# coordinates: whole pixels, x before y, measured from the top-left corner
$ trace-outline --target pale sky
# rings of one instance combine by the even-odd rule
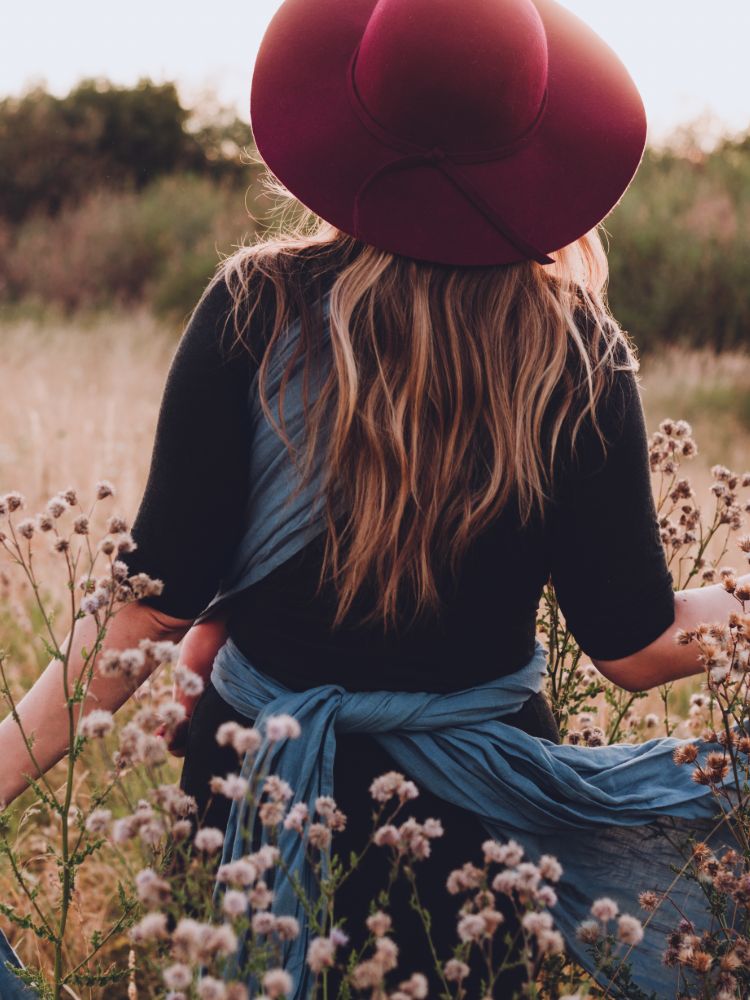
[[[212,89],[223,103],[234,106],[244,121],[248,119],[248,92],[252,65],[262,33],[281,0],[126,0],[125,4],[104,0],[39,0],[23,3],[5,0],[0,21],[0,96],[19,93],[34,82],[44,82],[54,93],[63,94],[83,76],[105,76],[117,84],[130,85],[145,75],[157,82],[177,80],[186,103],[191,103],[204,91]],[[621,56],[641,89],[648,113],[652,139],[659,140],[677,126],[703,115],[715,117],[732,132],[750,129],[750,0],[564,0],[565,5],[591,24]]]

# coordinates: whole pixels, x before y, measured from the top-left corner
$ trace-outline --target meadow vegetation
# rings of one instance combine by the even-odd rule
[[[124,585],[113,555],[87,543],[111,532],[113,513],[130,523],[143,490],[163,381],[183,323],[222,253],[273,225],[272,204],[259,185],[248,128],[223,111],[211,117],[182,108],[174,88],[143,84],[129,91],[91,80],[60,100],[39,91],[0,103],[0,497],[22,488],[26,507],[15,519],[47,512],[49,499],[104,478],[117,483],[117,496],[103,512],[96,505],[77,541],[101,560],[91,588],[77,586],[79,605],[96,592],[104,627],[109,602]],[[189,909],[229,929],[214,935],[187,924],[174,936],[187,902],[168,874],[175,857],[168,836],[188,836],[182,800],[165,790],[177,780],[178,768],[154,741],[153,712],[173,712],[169,679],[177,654],[162,648],[163,667],[113,732],[109,719],[82,735],[78,759],[55,767],[42,794],[29,790],[5,819],[0,877],[0,922],[49,996],[75,995],[90,1000],[186,995],[208,1000],[233,996],[215,977],[201,988],[194,971],[202,963],[216,972],[243,920],[268,934],[260,875],[274,857],[255,858],[252,887],[236,872],[221,913],[210,912],[208,886],[218,862],[213,835],[204,833]],[[679,566],[703,558],[692,584],[731,579],[724,562],[742,563],[750,541],[726,554],[727,537],[746,517],[743,475],[750,462],[750,138],[737,138],[712,150],[649,150],[633,188],[609,219],[612,308],[642,352],[644,403],[652,431],[669,414],[689,421],[701,451],[690,461],[690,492],[678,484],[684,472],[669,464],[690,433],[674,423],[654,441],[655,490],[662,505],[664,542]],[[706,739],[722,720],[732,725],[745,695],[748,664],[744,596],[738,595],[742,619],[687,638],[701,648],[707,675],[640,698],[603,684],[557,620],[550,593],[539,623],[555,643],[548,691],[567,739],[579,743],[638,741],[667,732]],[[465,963],[480,954],[495,912],[482,893],[506,892],[525,918],[525,955],[543,998],[605,994],[563,961],[554,925],[555,864],[547,859],[532,892],[514,882],[523,858],[489,843],[482,865],[457,871],[447,899],[479,889],[486,913],[468,908],[459,919],[457,953],[444,968],[446,996],[461,997]],[[0,563],[0,657],[6,698],[18,699],[50,656],[44,629],[64,636],[63,598],[71,581],[67,556],[46,544],[35,563],[39,591],[17,561]],[[711,941],[692,940],[690,928],[677,926],[665,949],[679,977],[692,976],[696,998],[741,997],[746,988],[749,855],[716,859],[700,848],[686,862],[711,907],[733,899],[738,923]],[[372,917],[372,954],[360,957],[352,984],[377,996],[386,978],[391,997],[424,997],[422,982],[399,983],[387,914]],[[372,798],[393,812],[379,848],[393,850],[401,876],[437,831],[407,827],[409,785],[391,778]],[[602,963],[638,944],[640,922],[662,902],[646,895],[642,914],[614,914],[602,900],[588,930]],[[734,766],[746,807],[748,750],[725,735],[722,752],[695,779],[715,784]],[[327,967],[345,953],[345,940],[323,921],[315,955],[322,992]],[[335,833],[335,809],[323,802],[317,822],[317,864],[330,848],[325,830]],[[267,996],[284,996],[286,981],[270,951],[262,975]],[[738,523],[718,522],[705,550],[691,512],[700,507],[707,532],[723,503]],[[286,790],[270,784],[266,797],[280,817],[287,812]],[[135,749],[116,781],[112,753],[123,753],[123,735]],[[86,850],[79,862],[64,845],[73,835]],[[82,515],[68,498],[62,519]],[[296,821],[309,832],[313,820],[298,813]],[[234,732],[226,740],[254,740]]]

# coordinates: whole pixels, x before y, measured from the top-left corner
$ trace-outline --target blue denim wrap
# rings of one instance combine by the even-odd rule
[[[265,740],[257,756],[245,759],[241,773],[253,783],[269,772],[287,780],[312,813],[317,795],[334,795],[333,770],[337,731],[371,733],[404,772],[425,789],[479,816],[491,838],[516,838],[532,861],[545,852],[556,856],[564,869],[552,915],[569,951],[589,971],[597,973],[589,953],[576,936],[576,927],[587,917],[594,898],[612,897],[623,912],[639,915],[638,892],[647,888],[664,890],[671,886],[675,905],[701,929],[706,926],[706,898],[694,882],[675,878],[672,866],[685,863],[680,847],[690,833],[716,847],[737,846],[723,823],[712,833],[718,805],[708,789],[691,781],[691,768],[677,767],[671,757],[680,740],[665,737],[637,745],[624,744],[591,748],[557,744],[529,735],[502,721],[543,685],[547,657],[541,645],[523,670],[456,693],[348,692],[339,685],[321,685],[296,693],[253,667],[229,639],[217,655],[211,680],[221,696],[262,730],[269,715],[290,714],[301,724],[301,738],[270,744]],[[660,998],[675,996],[676,973],[662,964],[666,933],[679,920],[669,904],[648,923],[644,940],[629,955],[634,981]],[[313,982],[304,960],[310,938],[300,901],[289,880],[278,871],[271,877],[274,913],[295,915],[303,927],[299,939],[284,943],[284,965],[295,980],[294,1000],[309,996]],[[250,845],[247,832],[254,828],[254,813],[246,803],[233,804],[222,860],[236,860],[266,841],[266,831]],[[299,833],[284,830],[278,841],[284,867],[295,874],[309,899],[317,899],[315,884]],[[458,905],[446,892],[446,905]],[[477,845],[468,845],[466,861]]]
[[[622,912],[639,915],[638,891],[671,889],[676,906],[701,929],[706,926],[705,896],[694,882],[675,878],[673,866],[683,866],[682,844],[693,834],[717,848],[736,845],[725,822],[716,822],[718,803],[710,790],[691,781],[691,768],[677,767],[671,757],[680,740],[669,738],[602,747],[561,746],[529,735],[501,721],[543,687],[547,655],[539,644],[532,659],[518,672],[454,693],[380,691],[349,692],[339,685],[320,685],[295,693],[254,667],[229,639],[216,657],[211,680],[223,699],[262,728],[269,715],[288,714],[299,720],[302,737],[262,746],[260,753],[243,761],[242,774],[254,782],[271,772],[285,779],[312,811],[317,796],[334,795],[333,768],[337,732],[369,732],[418,785],[480,817],[490,837],[518,839],[532,861],[544,853],[556,855],[564,870],[552,914],[571,954],[596,976],[590,953],[575,935],[578,924],[589,916],[591,901],[604,895],[615,899]],[[325,529],[315,484],[301,491],[285,446],[252,398],[254,444],[247,526],[231,571],[209,609],[267,574]],[[677,923],[676,910],[667,904],[649,918],[644,939],[628,956],[636,984],[660,998],[676,994],[677,973],[662,964],[666,932]],[[294,978],[294,1000],[309,996],[312,980],[305,960],[310,934],[300,902],[288,878],[278,871],[271,874],[274,913],[297,916],[303,929],[298,939],[283,943],[284,966]],[[255,818],[247,803],[234,803],[222,853],[224,863],[239,858],[266,840],[265,829],[250,836]],[[316,898],[315,882],[299,834],[284,830],[278,842],[284,863],[312,900]],[[304,447],[304,418],[299,364],[283,398],[287,429],[296,447]],[[271,369],[269,400],[277,407],[281,370],[294,347],[298,329],[292,324]],[[242,948],[234,968],[242,966]],[[702,753],[717,747],[704,743]]]

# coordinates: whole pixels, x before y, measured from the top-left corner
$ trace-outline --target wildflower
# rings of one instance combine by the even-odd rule
[[[689,963],[695,971],[704,974],[709,971],[713,962],[712,957],[706,952],[699,949],[695,949],[690,957]]]
[[[156,788],[152,788],[149,794],[156,804],[173,816],[179,817],[188,816],[192,813],[197,812],[198,805],[192,795],[188,795],[175,785],[157,785]]]
[[[105,649],[101,654],[98,660],[97,666],[100,674],[105,677],[110,677],[119,675],[120,671],[120,655],[118,651],[111,649]]]
[[[233,919],[247,912],[248,900],[244,892],[240,892],[236,889],[229,889],[224,893],[224,897],[221,902],[221,907],[228,917]]]
[[[167,937],[167,917],[165,913],[153,912],[145,915],[131,930],[131,939],[137,943],[142,943]]]
[[[262,872],[273,867],[278,862],[280,855],[279,848],[270,844],[264,844],[260,849],[251,856]]]
[[[541,904],[547,907],[551,907],[557,905],[558,898],[554,889],[551,886],[545,885],[538,888],[536,892],[536,900]]]
[[[252,928],[254,933],[267,935],[274,931],[277,921],[276,917],[271,913],[267,911],[262,911],[254,914],[251,922]],[[247,906],[247,900],[245,897],[245,903]]]
[[[245,798],[249,786],[247,780],[239,775],[235,774],[229,774],[226,778],[222,778],[215,776],[211,779],[210,786],[213,792],[220,794],[233,801],[240,801]]]
[[[330,846],[332,836],[329,828],[320,823],[313,823],[309,825],[308,834],[309,843],[320,850],[324,850]]]
[[[141,902],[151,905],[159,905],[170,899],[171,891],[168,882],[162,878],[152,868],[146,868],[137,873],[135,879],[136,891]]]
[[[218,829],[210,827],[206,827],[197,831],[193,843],[197,850],[210,854],[217,852],[222,848],[224,840],[224,835],[222,831]]]
[[[164,740],[159,736],[144,735],[139,744],[139,755],[142,762],[148,766],[156,766],[165,762],[167,757],[166,745]]]
[[[264,910],[271,906],[273,899],[273,892],[269,889],[265,882],[261,880],[256,885],[249,894],[249,900],[252,907],[258,910]]]
[[[111,712],[101,709],[94,709],[84,716],[80,724],[80,730],[83,737],[88,738],[103,738],[111,732],[114,726],[114,720]]]
[[[259,817],[263,826],[274,827],[279,825],[284,817],[285,811],[285,806],[283,802],[275,801],[265,802],[259,808]]]
[[[12,513],[19,509],[22,509],[25,505],[25,499],[23,495],[16,491],[11,491],[2,498],[3,502],[3,507],[10,513]]]
[[[128,679],[136,679],[145,667],[145,655],[141,649],[131,649],[120,652],[118,659],[119,674]]]
[[[562,936],[558,931],[552,930],[546,930],[539,934],[537,938],[537,946],[541,954],[547,955],[563,953],[564,948],[564,942]]]
[[[210,927],[206,944],[205,953],[209,956],[221,956],[225,957],[236,952],[238,945],[237,937],[232,928],[227,924],[221,924],[220,926]]]
[[[376,950],[375,959],[381,966],[384,971],[390,971],[396,967],[398,955],[398,946],[391,938],[385,937],[381,937],[376,940],[375,945]]]
[[[112,515],[107,522],[106,529],[109,534],[117,534],[126,533],[128,530],[128,525],[124,518],[118,515]]]
[[[197,985],[197,993],[200,1000],[225,1000],[226,996],[226,988],[224,982],[209,976],[202,977]]]
[[[376,959],[371,959],[358,963],[351,972],[351,984],[358,990],[373,989],[373,995],[378,996],[383,996],[383,991],[378,989],[382,983],[384,972],[381,964]]]
[[[427,978],[422,973],[413,973],[409,980],[399,983],[399,991],[407,997],[415,998],[415,1000],[425,1000],[428,995],[428,989],[429,987]]]
[[[208,925],[202,924],[191,918],[182,917],[179,921],[172,935],[172,947],[175,955],[179,960],[192,963],[198,959],[200,951],[210,929]]]
[[[617,917],[619,911],[617,903],[609,897],[602,897],[594,901],[591,907],[591,912],[594,917],[603,922],[607,922]]]
[[[94,592],[83,597],[80,607],[83,613],[89,615],[96,614],[96,612],[107,605],[109,601],[109,594],[102,588],[97,588]]]
[[[487,935],[492,935],[496,930],[505,920],[504,915],[495,909],[493,904],[482,908],[479,914],[485,922],[487,930]]]
[[[423,826],[411,816],[399,828],[399,846],[402,852],[409,854],[414,860],[422,860],[430,856],[431,850],[429,839],[425,834]]]
[[[238,754],[253,753],[257,751],[263,741],[260,732],[252,727],[244,727],[235,722],[225,722],[217,729],[216,742],[223,746],[231,745]]]
[[[192,832],[192,825],[190,820],[184,819],[173,822],[170,833],[175,841],[182,841],[188,838]]]
[[[112,828],[112,839],[114,843],[120,845],[133,838],[137,834],[138,828],[133,816],[117,819]]]
[[[584,920],[578,927],[576,931],[577,936],[583,943],[595,943],[599,940],[601,932],[599,923],[595,920]]]
[[[297,937],[300,931],[299,923],[296,918],[289,916],[279,916],[276,920],[276,932],[281,941],[286,941],[291,940]]]
[[[36,526],[42,532],[46,533],[52,530],[54,526],[53,518],[47,514],[41,513],[37,515]]]
[[[177,686],[187,697],[196,697],[203,693],[204,685],[202,678],[196,673],[182,664],[174,669],[174,679]]]
[[[308,948],[307,957],[307,962],[311,970],[316,974],[322,973],[325,968],[330,967],[334,964],[335,951],[335,947],[333,943],[329,938],[323,937],[317,937],[312,939]]]
[[[392,924],[391,917],[387,914],[379,910],[369,916],[366,921],[367,928],[377,937],[380,937],[387,933]]]
[[[636,945],[642,941],[644,934],[643,927],[640,920],[635,917],[626,914],[622,914],[618,920],[618,936],[619,940],[628,945]]]
[[[419,793],[417,787],[413,781],[403,781],[399,786],[397,790],[398,797],[402,801],[412,800],[418,797]]]
[[[465,962],[455,959],[451,959],[445,963],[444,968],[445,978],[451,982],[460,982],[468,976],[470,971],[469,967]]]
[[[444,835],[444,829],[440,820],[433,818],[427,818],[422,825],[423,832],[428,838],[433,839]]]
[[[317,796],[315,803],[315,810],[324,818],[333,814],[337,808],[335,800],[330,796]]]
[[[167,988],[171,990],[186,989],[192,984],[192,971],[189,966],[182,963],[175,963],[167,967],[163,972],[163,979]]]
[[[73,529],[76,534],[83,535],[88,535],[89,531],[89,519],[84,515],[80,515],[73,521]]]
[[[279,968],[270,970],[263,976],[263,986],[269,997],[276,998],[290,994],[293,987],[293,982],[291,976],[285,971]]]
[[[543,912],[529,911],[523,915],[521,921],[522,925],[530,934],[537,935],[543,931],[551,929],[553,925],[552,917],[549,913]]]
[[[173,729],[181,723],[186,717],[186,712],[185,707],[181,703],[169,700],[160,705],[156,717],[159,720],[169,729]]]
[[[301,732],[301,728],[298,721],[292,716],[287,714],[279,714],[281,715],[269,716],[266,722],[266,736],[272,743],[287,738],[294,739],[299,737]]]
[[[97,482],[95,489],[96,491],[96,497],[99,501],[115,495],[115,489],[109,480],[101,480]]]
[[[145,657],[149,657],[157,665],[173,663],[177,660],[179,652],[179,647],[173,642],[168,640],[155,641],[145,638],[139,642],[139,648]]]
[[[111,811],[107,809],[97,809],[92,811],[86,820],[85,825],[88,832],[95,835],[103,833],[108,829],[111,819]]]
[[[389,846],[394,847],[398,845],[400,840],[398,830],[393,824],[387,824],[375,830],[373,837],[373,841],[376,846]]]
[[[304,825],[308,818],[308,808],[305,802],[297,802],[291,808],[284,819],[283,824],[284,828],[288,830],[295,830],[302,833]]]
[[[506,870],[501,872],[497,873],[492,882],[492,889],[496,892],[510,896],[518,887],[518,876],[516,870]]]
[[[340,928],[336,927],[331,930],[330,934],[330,938],[335,947],[345,947],[349,941],[349,936]]]
[[[17,526],[18,533],[28,540],[29,540],[33,537],[35,529],[35,523],[33,519],[28,518],[19,522]]]
[[[66,511],[67,505],[63,499],[59,496],[55,496],[48,501],[46,507],[48,513],[52,518],[57,519]]]
[[[231,885],[238,885],[246,887],[252,885],[258,877],[258,870],[255,864],[247,858],[242,858],[220,866],[217,872],[217,879],[222,882],[225,882]]]
[[[461,869],[456,869],[450,873],[446,882],[447,891],[452,894],[471,889],[478,888],[481,884],[484,878],[484,872],[468,861],[463,865]]]
[[[487,926],[484,918],[477,914],[466,914],[458,920],[457,931],[460,938],[463,942],[477,941],[486,934]]]
[[[532,863],[526,862],[518,865],[516,869],[517,880],[516,883],[516,889],[521,891],[534,892],[538,887],[541,877],[541,873],[538,867]]]
[[[487,862],[493,861],[497,863],[512,867],[520,863],[523,857],[523,848],[515,841],[511,839],[505,844],[499,844],[495,841],[485,841],[482,846],[485,856]]]
[[[540,857],[538,866],[541,876],[545,879],[552,882],[558,882],[562,875],[563,871],[562,867],[558,861],[554,856],[545,854]]]
[[[375,778],[372,782],[369,789],[371,797],[376,801],[381,802],[386,802],[394,795],[405,780],[404,776],[398,772],[394,771],[389,771]]]
[[[279,802],[285,802],[292,798],[293,792],[290,784],[276,775],[270,775],[265,779],[264,786],[265,793],[273,800]]]
[[[698,750],[695,744],[691,742],[677,745],[673,752],[673,759],[676,764],[681,765],[687,763],[691,763],[695,761],[698,755]]]

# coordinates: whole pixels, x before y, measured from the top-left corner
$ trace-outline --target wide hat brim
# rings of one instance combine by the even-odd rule
[[[286,0],[267,29],[255,64],[251,95],[251,121],[257,149],[273,174],[302,203],[337,228],[383,250],[421,260],[454,265],[499,265],[527,258],[441,172],[428,162],[382,174],[367,192],[366,211],[355,220],[356,197],[367,177],[393,160],[394,153],[367,129],[351,105],[346,84],[348,68],[378,0]],[[544,26],[548,48],[547,101],[543,116],[530,139],[511,155],[494,161],[462,164],[461,169],[474,189],[527,242],[547,255],[570,244],[600,223],[620,199],[640,165],[646,138],[646,118],[641,98],[630,75],[610,47],[576,16],[552,0],[533,0]]]

